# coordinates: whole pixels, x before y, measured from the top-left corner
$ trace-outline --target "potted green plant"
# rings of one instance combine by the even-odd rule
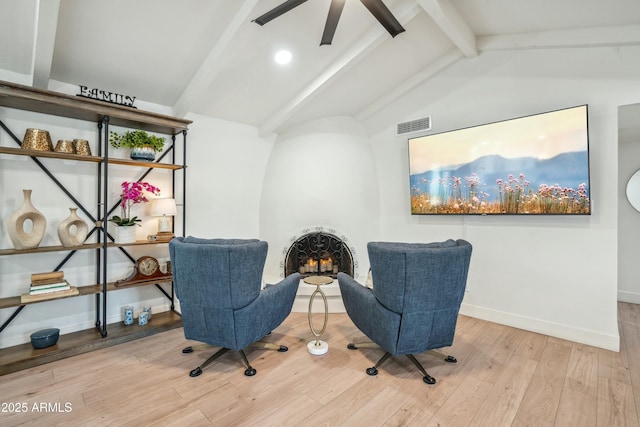
[[[110,145],[115,148],[130,148],[131,152],[130,157],[135,160],[151,161],[155,160],[155,153],[162,151],[165,143],[165,138],[149,134],[145,131],[141,130],[136,130],[132,131],[128,131],[123,134],[119,134],[111,130],[109,139]]]

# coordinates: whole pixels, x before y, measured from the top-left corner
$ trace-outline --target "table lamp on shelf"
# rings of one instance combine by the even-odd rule
[[[162,241],[167,241],[171,239],[175,236],[172,230],[172,222],[171,217],[176,215],[177,211],[176,206],[175,199],[171,198],[160,198],[156,199],[153,199],[151,203],[151,216],[158,216],[158,227],[157,240]]]

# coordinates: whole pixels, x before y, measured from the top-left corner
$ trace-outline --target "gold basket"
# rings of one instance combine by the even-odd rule
[[[90,156],[92,155],[90,146],[88,140],[82,139],[73,139],[73,144],[77,154],[81,155]]]
[[[29,128],[25,131],[25,135],[21,147],[22,149],[42,151],[53,151],[53,146],[52,142],[51,137],[48,131],[39,129]]]
[[[54,151],[62,153],[76,154],[76,150],[75,145],[72,140],[58,140],[58,141],[55,147]]]

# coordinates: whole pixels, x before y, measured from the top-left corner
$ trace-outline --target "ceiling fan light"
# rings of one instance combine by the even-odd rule
[[[288,64],[291,60],[292,59],[292,55],[290,51],[286,50],[281,50],[276,53],[274,57],[275,61],[279,64],[284,65]]]

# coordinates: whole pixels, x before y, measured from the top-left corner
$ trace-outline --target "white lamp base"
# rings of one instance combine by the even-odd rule
[[[309,353],[313,355],[322,355],[327,353],[328,351],[328,343],[320,340],[316,346],[316,341],[314,340],[315,341],[310,341],[307,346],[308,348]]]
[[[171,232],[171,218],[167,216],[163,216],[158,218],[158,231],[159,233],[164,232]]]

